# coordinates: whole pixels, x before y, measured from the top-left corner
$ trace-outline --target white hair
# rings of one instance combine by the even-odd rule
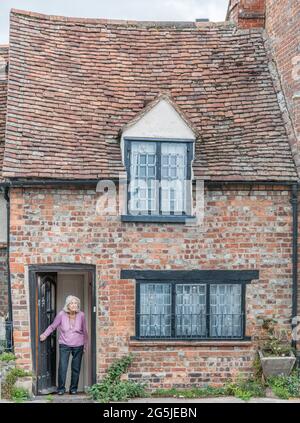
[[[77,310],[79,313],[80,309],[80,299],[78,297],[71,295],[70,295],[66,297],[65,306],[64,304],[63,310],[67,313],[71,312],[70,311],[69,308],[69,304],[74,300],[76,301],[78,305],[78,310]]]

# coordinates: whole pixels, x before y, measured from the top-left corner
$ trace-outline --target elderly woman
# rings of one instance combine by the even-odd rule
[[[58,313],[53,322],[40,336],[40,340],[43,342],[55,329],[59,328],[59,358],[58,381],[58,394],[62,396],[65,392],[65,385],[70,353],[72,354],[71,377],[71,381],[69,393],[73,395],[77,393],[82,357],[83,354],[86,350],[88,338],[85,316],[83,312],[80,311],[80,299],[71,295],[66,298],[65,307]]]

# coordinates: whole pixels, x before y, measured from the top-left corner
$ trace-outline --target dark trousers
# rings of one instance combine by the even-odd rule
[[[77,390],[83,353],[83,346],[75,347],[70,347],[61,343],[59,346],[59,357],[58,380],[58,390],[65,390],[66,375],[68,370],[69,358],[70,354],[72,355],[71,372],[71,379],[70,390]]]

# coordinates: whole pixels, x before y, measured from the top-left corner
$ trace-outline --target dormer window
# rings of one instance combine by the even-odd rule
[[[164,96],[150,105],[143,111],[142,116],[137,118],[124,129],[122,137],[123,156],[127,172],[128,183],[127,202],[127,213],[122,220],[134,220],[145,221],[148,216],[150,221],[158,221],[166,219],[179,222],[191,214],[191,205],[192,195],[191,191],[192,173],[192,163],[194,147],[195,135],[179,111],[169,99]]]
[[[125,139],[126,153],[128,160],[127,164],[129,185],[128,190],[128,213],[131,215],[159,215],[163,216],[176,215],[189,215],[191,206],[190,201],[191,165],[192,151],[193,147],[192,142],[168,141],[149,141],[129,140]]]

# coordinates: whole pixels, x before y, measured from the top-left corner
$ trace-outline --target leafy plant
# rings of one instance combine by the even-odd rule
[[[252,379],[244,380],[240,378],[235,382],[231,382],[224,385],[226,386],[220,387],[206,386],[206,387],[186,389],[179,390],[174,388],[170,389],[158,389],[151,394],[152,397],[164,397],[187,398],[219,397],[222,396],[234,396],[243,400],[248,400],[254,397],[263,397],[265,394],[265,387],[261,383],[256,380]]]
[[[290,356],[291,352],[293,352],[293,348],[291,346],[289,341],[291,335],[286,329],[278,328],[276,320],[272,319],[264,319],[262,324],[263,334],[263,340],[260,344],[260,348],[265,356],[282,356],[280,357]]]
[[[5,381],[2,386],[2,393],[3,397],[8,399],[12,399],[13,391],[14,393],[15,386],[14,386],[18,378],[27,377],[27,376],[31,376],[31,373],[24,370],[25,369],[17,368],[13,368],[8,372],[6,376]]]
[[[114,382],[120,380],[121,376],[127,372],[133,360],[133,356],[134,355],[130,354],[126,356],[125,356],[120,359],[116,360],[108,369],[107,374],[107,380]]]
[[[12,353],[10,353],[4,352],[0,354],[0,361],[4,362],[8,362],[16,360],[16,356]]]
[[[300,397],[300,378],[299,373],[295,372],[288,376],[275,376],[268,379],[267,382],[268,385],[272,390],[275,395],[282,399],[287,399],[291,398]]]
[[[175,388],[167,389],[158,389],[151,393],[151,397],[170,397],[183,398],[187,398],[191,399],[192,398],[215,397],[227,395],[224,387],[218,387],[208,386],[201,388],[182,389],[180,390]]]
[[[30,397],[29,392],[24,388],[19,388],[13,387],[11,394],[11,399],[14,401],[18,402],[22,402],[28,400]]]
[[[265,396],[265,389],[263,385],[254,379],[250,379],[244,380],[241,379],[237,382],[232,382],[225,385],[225,391],[227,395],[232,395],[243,400],[247,401],[254,397],[261,397]]]
[[[133,360],[133,355],[130,354],[115,361],[107,370],[107,374],[100,383],[94,385],[88,389],[88,394],[95,400],[100,402],[119,401],[125,400],[136,397],[145,397],[145,385],[133,382],[134,381],[122,381],[121,376],[126,373]]]
[[[258,352],[257,352],[253,361],[254,381],[261,382],[263,376],[263,372],[261,363]]]

